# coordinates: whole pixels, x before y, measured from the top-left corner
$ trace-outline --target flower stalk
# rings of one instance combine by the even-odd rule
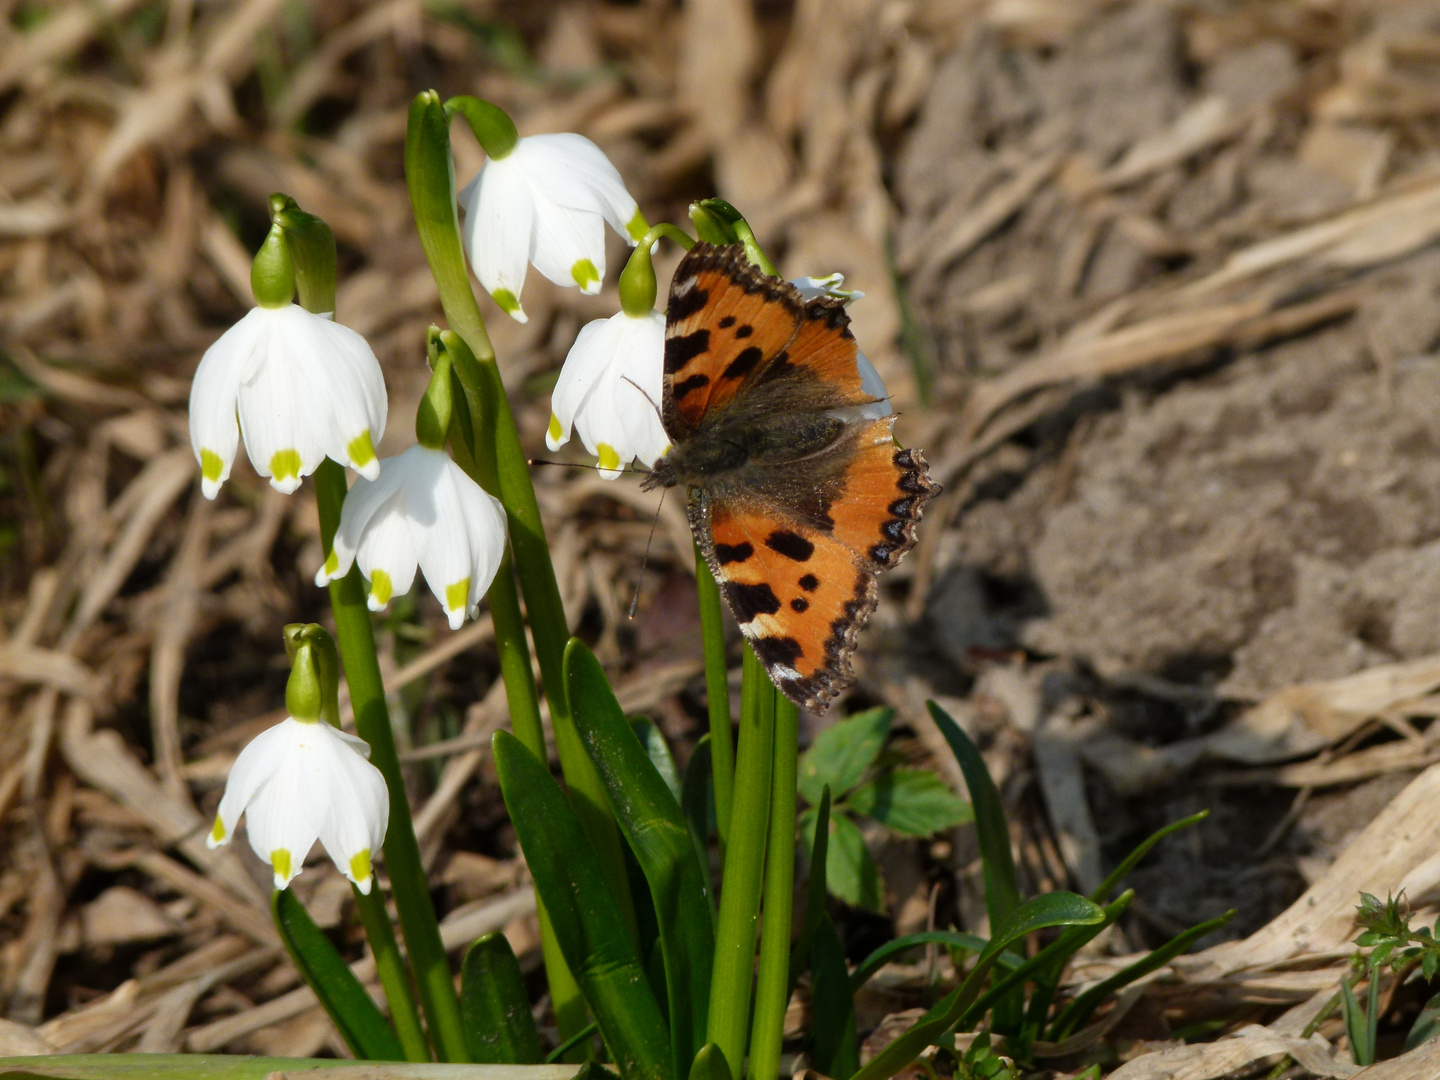
[[[417,227],[450,329],[466,345],[468,355],[451,349],[455,372],[464,391],[474,442],[472,460],[486,474],[493,468],[495,491],[508,513],[511,548],[525,601],[563,773],[578,818],[600,857],[616,900],[633,935],[638,936],[619,834],[598,773],[578,737],[564,689],[563,651],[570,635],[525,455],[495,361],[495,355],[470,283],[461,245],[446,112],[434,91],[425,91],[412,101],[406,137],[406,177]],[[545,949],[551,992],[563,1038],[583,1028],[584,1002],[553,944]],[[515,638],[523,641],[523,629],[515,628]]]
[[[390,812],[384,851],[399,919],[433,1041],[441,1061],[468,1062],[460,1008],[427,885],[392,730],[365,592],[359,569],[352,565],[348,573],[328,584],[338,646],[356,720],[356,731],[371,747],[371,761],[381,773],[390,792]],[[302,254],[295,260],[304,307],[318,314],[334,312],[336,272],[333,239],[328,228],[309,226],[284,235]],[[323,551],[331,551],[348,488],[343,466],[327,458],[314,473]],[[291,206],[271,200],[272,220],[285,214]],[[399,985],[401,973],[392,973],[392,983]],[[382,939],[380,949],[388,952]]]

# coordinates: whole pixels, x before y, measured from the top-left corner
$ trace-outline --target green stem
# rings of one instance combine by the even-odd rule
[[[763,927],[748,1073],[751,1080],[768,1080],[779,1075],[784,1020],[789,996],[789,961],[794,884],[798,716],[797,707],[770,685],[768,689],[775,718],[769,830],[764,887]]]
[[[697,590],[701,623],[710,732],[715,805],[722,860],[727,849],[733,800],[734,753],[729,700],[727,662],[721,602],[718,588],[707,562],[696,544],[695,557]]]
[[[378,976],[390,1007],[391,1019],[408,1061],[429,1062],[432,1058],[411,989],[408,976],[377,880],[372,877],[372,887],[368,894],[352,889],[361,919],[375,962]]]
[[[475,426],[480,457],[493,450],[500,498],[508,513],[510,541],[531,628],[561,765],[571,801],[585,833],[595,847],[625,922],[638,948],[638,929],[618,831],[599,773],[585,751],[573,721],[564,689],[563,654],[570,635],[528,466],[495,359],[495,355],[469,281],[460,240],[448,136],[448,121],[437,94],[426,90],[413,99],[409,116],[405,156],[407,181],[419,235],[449,324],[468,347],[471,357],[455,352],[455,369],[469,399],[478,399]]]
[[[461,1011],[439,930],[414,829],[390,721],[362,579],[357,565],[343,577],[330,583],[329,590],[336,626],[336,636],[359,734],[371,747],[371,760],[384,776],[390,793],[390,814],[384,851],[403,934],[432,1037],[441,1061],[468,1062]],[[344,467],[327,458],[314,473],[324,551],[330,550],[347,490]]]
[[[707,1038],[719,1047],[735,1080],[744,1075],[744,1064],[768,827],[775,737],[774,694],[764,670],[747,645],[744,653],[739,741],[732,804],[743,811],[733,815],[723,873],[707,1029]]]
[[[540,760],[547,760],[539,703],[511,559],[507,553],[487,594],[514,735]],[[585,1002],[556,942],[545,906],[537,895],[537,910],[546,974],[557,1025],[562,1034],[580,1031],[588,1022]],[[476,426],[471,413],[472,404],[479,405],[478,400],[467,394],[454,398],[450,442],[457,463],[483,488],[493,495],[498,487],[493,456],[484,452],[484,444],[476,438]],[[450,353],[452,365],[457,355],[468,354],[468,348],[452,332],[431,333],[434,346]]]

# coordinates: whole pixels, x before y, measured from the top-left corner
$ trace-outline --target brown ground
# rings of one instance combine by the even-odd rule
[[[926,519],[921,546],[889,580],[853,704],[884,700],[901,710],[895,749],[919,760],[937,747],[920,703],[937,694],[981,740],[1009,802],[1027,888],[1088,887],[1153,827],[1205,807],[1213,817],[1137,871],[1135,913],[1092,959],[1096,965],[1235,906],[1245,954],[1216,949],[1170,975],[1108,1036],[1110,1055],[1164,1049],[1187,1022],[1218,1017],[1228,1030],[1333,991],[1357,889],[1431,888],[1409,821],[1433,804],[1429,766],[1440,648],[1440,337],[1439,8],[1433,3],[806,0],[751,8],[735,0],[629,4],[351,3],[119,3],[106,23],[92,5],[8,6],[0,30],[0,611],[0,1002],[0,1052],[142,1048],[317,1053],[339,1043],[275,957],[253,859],[209,856],[198,842],[234,753],[283,706],[282,624],[322,616],[313,501],[277,496],[241,466],[214,506],[199,498],[183,424],[188,381],[203,348],[248,305],[248,252],[263,234],[263,197],[279,187],[333,224],[341,247],[340,319],[368,335],[387,368],[393,416],[383,453],[403,447],[423,374],[420,341],[439,309],[407,216],[400,155],[407,98],[426,86],[493,97],[529,131],[581,129],[610,151],[651,220],[682,220],[687,201],[717,190],[748,213],[788,274],[840,271],[868,297],[854,309],[857,333],[902,405],[901,440],[924,448],[947,492]],[[427,597],[393,605],[380,633],[401,719],[416,747],[464,733],[469,743],[416,764],[412,778],[442,903],[468,934],[503,926],[531,969],[538,961],[523,874],[481,745],[503,715],[486,621],[452,637]],[[656,715],[683,759],[703,718],[687,534],[677,506],[666,507],[635,624],[624,620],[655,502],[636,487],[553,468],[537,475],[572,622],[608,663],[630,707]],[[975,925],[981,913],[971,839],[964,833],[925,845],[872,836],[891,891],[888,918],[845,916],[852,953],[932,918]],[[553,373],[582,321],[613,312],[616,298],[551,289],[531,274],[527,326],[490,322],[526,436],[539,448]],[[360,956],[343,880],[317,861],[296,884],[314,913]],[[1282,911],[1309,886],[1315,917],[1293,948]],[[866,1004],[871,1023],[918,1000],[898,970],[899,991]],[[1334,860],[1382,809],[1363,861]],[[1274,1058],[1256,1052],[1202,1066],[1196,1079]],[[1326,682],[1403,661],[1390,683]],[[480,162],[467,136],[456,139],[462,178]]]

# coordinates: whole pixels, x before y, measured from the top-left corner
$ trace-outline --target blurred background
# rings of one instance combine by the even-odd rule
[[[406,109],[417,90],[484,96],[512,112],[522,133],[581,131],[611,155],[650,221],[683,222],[690,201],[718,193],[739,207],[788,276],[845,273],[857,337],[890,384],[902,443],[923,448],[946,492],[927,512],[919,547],[886,579],[850,701],[803,723],[802,739],[863,704],[895,707],[894,760],[931,764],[965,790],[922,705],[937,696],[980,741],[1005,796],[1026,888],[1092,888],[1131,846],[1161,824],[1206,807],[1213,816],[1141,867],[1133,913],[1104,947],[1117,956],[1235,907],[1231,939],[1260,931],[1309,887],[1332,882],[1335,857],[1440,751],[1440,358],[1440,3],[1349,0],[531,0],[0,0],[0,1013],[0,1052],[120,1049],[342,1053],[331,1026],[274,948],[259,865],[246,849],[207,853],[202,838],[238,748],[283,715],[284,623],[326,619],[313,496],[278,496],[241,461],[215,504],[201,498],[185,425],[189,381],[203,350],[250,306],[249,265],[276,189],[330,222],[340,247],[339,320],[366,335],[384,364],[392,402],[382,455],[408,445],[437,298],[409,217],[401,165]],[[503,928],[532,975],[539,967],[532,899],[484,748],[506,714],[486,617],[453,634],[423,589],[378,618],[380,646],[438,904],[455,942]],[[644,577],[639,570],[657,501],[629,477],[609,484],[580,469],[538,468],[536,479],[572,624],[605,661],[628,709],[655,717],[682,763],[705,726],[690,535],[678,499],[664,506]],[[862,822],[879,877],[865,904],[835,907],[853,960],[899,931],[984,923],[972,835],[905,838]],[[542,457],[550,388],[579,327],[618,309],[613,276],[625,249],[612,235],[610,282],[593,298],[528,275],[524,327],[482,300],[523,434]],[[352,958],[365,962],[345,880],[316,860],[294,887]],[[861,1028],[923,1000],[923,965],[879,981]],[[454,154],[462,183],[484,159],[460,124]],[[1162,1038],[1180,1022],[1155,1010],[1134,1038]],[[1373,872],[1410,868],[1382,844],[1370,852]],[[1239,1003],[1291,1001],[1273,986],[1233,994]]]

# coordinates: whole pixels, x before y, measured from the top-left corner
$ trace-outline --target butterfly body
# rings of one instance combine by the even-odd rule
[[[842,303],[826,296],[806,301],[795,287],[750,265],[741,248],[697,244],[675,271],[667,319],[662,421],[672,444],[643,486],[686,488],[691,528],[734,616],[777,687],[800,706],[821,710],[853,680],[850,658],[859,632],[877,604],[876,573],[894,566],[911,546],[924,503],[938,491],[919,452],[896,447],[891,431],[895,416],[876,412],[877,399],[862,389],[856,347]]]

